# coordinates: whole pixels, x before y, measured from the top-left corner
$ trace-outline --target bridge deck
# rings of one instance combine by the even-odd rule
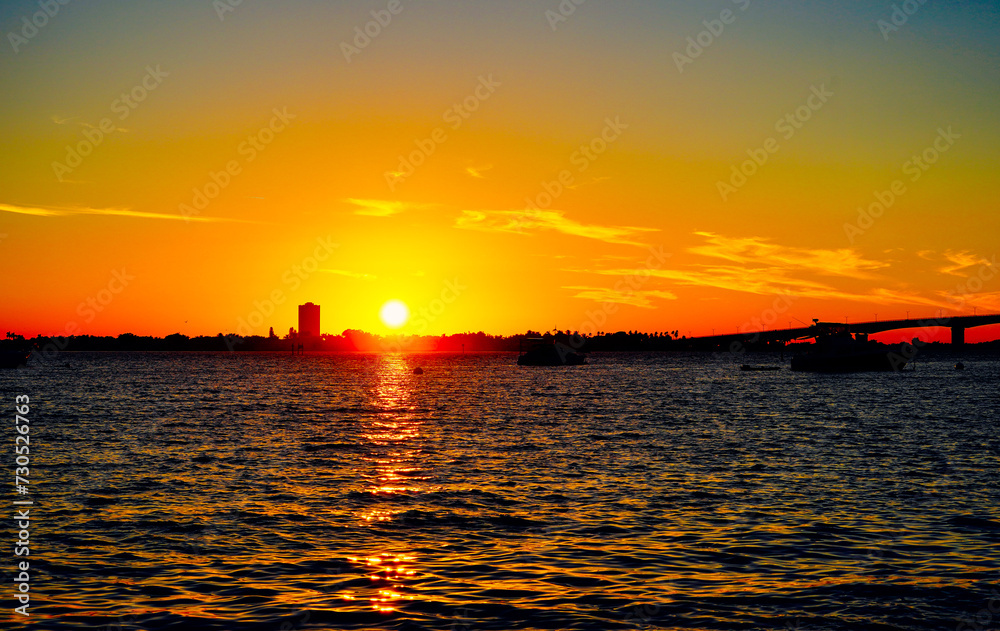
[[[964,343],[964,329],[995,324],[1000,324],[1000,314],[982,315],[876,321],[853,323],[848,324],[851,332],[872,334],[892,330],[917,328],[924,329],[943,327],[952,329],[953,339],[959,344]],[[724,346],[734,342],[769,342],[786,341],[811,337],[816,333],[814,327],[793,328],[689,338],[686,341],[698,344],[708,344],[716,346]]]

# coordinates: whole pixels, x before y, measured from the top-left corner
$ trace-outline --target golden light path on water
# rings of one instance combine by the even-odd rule
[[[412,399],[412,369],[402,354],[387,354],[379,357],[374,383],[373,402],[377,410],[376,417],[364,420],[361,435],[371,453],[362,457],[362,461],[370,466],[370,470],[359,472],[359,477],[368,480],[370,484],[369,493],[381,496],[406,493],[416,494],[423,490],[419,483],[427,478],[420,475],[419,461],[421,449],[413,443],[420,437],[421,419],[414,411],[416,406]],[[349,592],[343,594],[344,600],[351,601],[366,597],[376,611],[388,613],[394,611],[399,600],[412,600],[414,596],[405,594],[406,580],[418,574],[413,567],[414,558],[412,554],[385,551],[364,557],[350,556],[347,560],[365,566],[372,583],[365,596]],[[359,517],[366,522],[392,520],[394,512],[380,509],[371,509],[360,512]]]
[[[469,629],[784,628],[803,617],[805,628],[950,628],[985,605],[997,569],[996,388],[1000,362],[978,364],[960,373],[942,360],[909,374],[832,378],[788,373],[743,373],[727,364],[660,356],[597,357],[583,370],[522,370],[506,355],[164,355],[94,354],[70,358],[74,365],[9,376],[40,393],[32,443],[47,460],[39,469],[37,535],[44,600],[36,619],[47,628],[199,628],[206,631],[277,629]]]

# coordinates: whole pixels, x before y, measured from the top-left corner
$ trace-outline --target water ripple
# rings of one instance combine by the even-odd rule
[[[590,366],[554,370],[517,368],[510,354],[332,355],[97,353],[72,355],[74,372],[46,367],[0,373],[4,398],[29,393],[33,402],[32,612],[46,629],[708,629],[947,629],[997,626],[1000,450],[997,421],[999,361],[971,359],[959,374],[948,360],[922,362],[918,372],[883,375],[812,375],[787,372],[748,373],[706,356],[597,354]]]

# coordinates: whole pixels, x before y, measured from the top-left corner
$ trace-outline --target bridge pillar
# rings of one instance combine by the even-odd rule
[[[951,345],[955,347],[959,347],[964,346],[965,342],[965,327],[957,326],[953,326],[951,329]]]

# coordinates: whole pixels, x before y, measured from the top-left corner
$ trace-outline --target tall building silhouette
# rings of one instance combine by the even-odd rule
[[[298,309],[299,337],[320,336],[320,306],[309,302],[303,305],[299,305]]]

